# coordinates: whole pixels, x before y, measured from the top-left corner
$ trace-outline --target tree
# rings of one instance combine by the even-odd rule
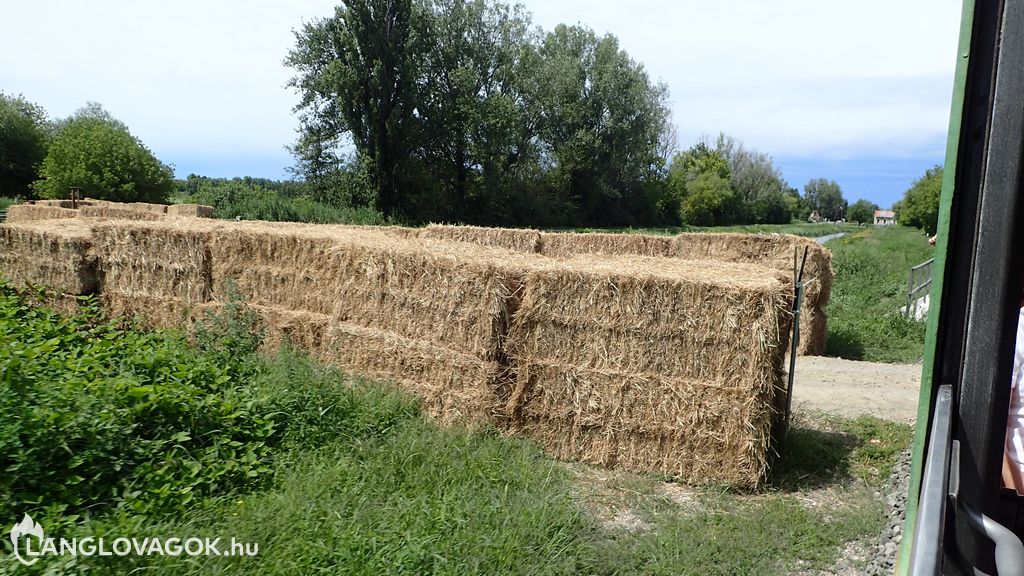
[[[298,72],[288,83],[302,95],[296,111],[300,113],[299,140],[293,148],[304,174],[317,185],[338,167],[341,146],[350,138],[360,162],[364,163],[378,210],[389,216],[401,212],[403,185],[410,180],[409,157],[416,141],[417,123],[414,112],[417,103],[414,56],[419,50],[413,24],[412,0],[349,0],[336,8],[334,17],[311,22],[295,33],[296,45],[284,62]]]
[[[641,65],[632,60],[612,35],[599,36],[585,27],[560,25],[545,36],[539,50],[542,66],[539,79],[540,139],[551,152],[547,160],[554,168],[553,176],[570,198],[577,199],[584,221],[598,225],[628,224],[629,216],[626,207],[635,197],[643,194],[645,183],[653,179],[660,179],[664,161],[659,154],[662,140],[668,137],[670,116],[666,85],[652,83]]]
[[[728,181],[717,174],[711,173],[704,173],[697,176],[687,187],[688,193],[681,206],[680,215],[683,222],[687,224],[699,226],[719,226],[733,224],[737,213],[737,198]]]
[[[45,111],[40,107],[19,96],[9,96],[0,91],[0,194],[11,196],[30,197],[32,193],[30,185],[37,177],[38,168],[45,157],[48,145],[48,132],[49,128]]]
[[[789,188],[780,170],[774,166],[771,157],[756,150],[748,148],[733,138],[720,133],[716,148],[729,164],[730,182],[738,197],[737,201],[739,207],[738,222],[788,224],[792,219],[793,211],[785,198],[785,191]]]
[[[835,181],[820,178],[810,180],[805,186],[805,197],[812,210],[816,210],[821,217],[831,220],[838,220],[843,218],[847,205],[839,185]]]
[[[898,221],[903,224],[920,228],[930,235],[936,234],[937,228],[943,170],[943,166],[937,165],[927,170],[923,176],[915,181],[905,193],[903,198],[899,204]]]
[[[874,212],[880,208],[877,205],[865,199],[859,199],[849,207],[847,214],[847,220],[860,223],[869,223],[873,222]]]
[[[172,169],[159,161],[128,129],[123,123],[115,119],[98,104],[90,103],[69,118],[57,123],[55,135],[40,169],[40,179],[32,184],[33,190],[44,198],[66,198],[70,187],[79,187],[84,196],[123,202],[137,201],[164,202],[174,187]]]

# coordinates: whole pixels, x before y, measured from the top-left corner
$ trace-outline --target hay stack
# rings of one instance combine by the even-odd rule
[[[118,207],[122,207],[128,209],[141,212],[146,212],[156,214],[166,214],[168,210],[168,205],[142,202],[132,202],[130,203],[119,204]]]
[[[122,220],[155,221],[165,219],[163,214],[150,211],[144,211],[132,208],[127,208],[123,205],[112,203],[97,205],[88,205],[84,206],[78,210],[78,215],[84,218],[91,218],[111,220]]]
[[[405,390],[421,397],[423,412],[445,424],[492,422],[507,400],[508,384],[501,365],[422,340],[403,338],[391,332],[336,322],[329,329],[320,357],[351,372],[394,381]]]
[[[420,232],[420,238],[435,239],[503,248],[523,253],[535,253],[540,251],[541,234],[538,230],[526,229],[515,229],[431,224]]]
[[[800,320],[801,338],[798,355],[819,355],[825,353],[827,330],[827,316],[824,310],[829,300],[833,279],[830,252],[812,239],[789,235],[763,235],[700,233],[688,233],[675,236],[670,255],[679,258],[699,260],[716,260],[732,262],[762,263],[792,278],[795,250],[802,257],[804,248],[808,248],[808,255],[804,270],[804,297]]]
[[[513,428],[540,441],[554,456],[604,465],[674,475],[692,483],[720,482],[742,486],[756,486],[763,478],[768,465],[770,436],[778,415],[774,407],[783,389],[783,359],[787,342],[792,292],[790,283],[767,268],[751,265],[642,258],[577,258],[526,274],[523,298],[508,336],[506,349],[518,378],[506,408]]]
[[[96,261],[90,250],[92,236],[88,225],[75,220],[61,219],[0,225],[0,273],[8,280],[19,286],[38,284],[49,286],[61,294],[74,295],[93,294],[98,288]]]
[[[426,240],[409,240],[351,227],[249,222],[226,222],[211,243],[213,297],[223,300],[230,297],[231,283],[241,299],[259,305],[332,316],[333,321],[392,332],[397,336],[431,342],[491,361],[498,355],[501,335],[510,318],[521,275],[509,266],[512,252],[470,245]]]
[[[211,231],[196,227],[177,225],[177,219],[161,222],[98,222],[93,225],[95,244],[100,260],[104,297],[112,309],[133,309],[128,303],[118,304],[113,301],[122,298],[136,298],[143,302],[162,299],[179,300],[185,305],[199,304],[208,301],[210,294],[210,262],[208,244]]]
[[[205,205],[191,204],[175,204],[166,207],[166,212],[168,216],[175,217],[186,217],[213,218],[214,211],[214,207]]]
[[[65,219],[75,218],[78,214],[77,210],[55,206],[35,204],[17,204],[7,207],[5,223],[16,223],[37,221],[42,220]]]
[[[545,233],[541,235],[541,253],[547,256],[558,258],[564,258],[582,254],[623,255],[637,255],[655,257],[664,257],[670,254],[673,237],[638,234],[585,233],[566,232],[562,233]]]

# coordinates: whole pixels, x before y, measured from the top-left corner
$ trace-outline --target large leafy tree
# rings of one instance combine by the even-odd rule
[[[413,24],[414,8],[411,0],[350,0],[336,8],[334,16],[309,23],[296,33],[296,44],[285,62],[298,72],[289,83],[302,95],[296,110],[300,113],[300,137],[294,148],[301,170],[317,186],[338,168],[340,150],[347,141],[351,141],[365,170],[378,210],[388,215],[399,214],[402,208],[401,190],[410,178],[409,158],[417,139],[417,95],[415,54],[422,52]]]
[[[906,191],[902,200],[899,204],[898,217],[900,223],[920,228],[932,235],[936,234],[940,199],[941,186],[943,175],[943,166],[934,166],[926,171],[924,175],[915,181],[910,188]]]
[[[843,196],[840,186],[834,181],[821,178],[810,180],[805,186],[805,197],[812,210],[816,210],[821,217],[833,220],[838,220],[843,218],[847,207],[847,203]]]
[[[115,119],[98,104],[91,103],[69,118],[57,123],[54,137],[40,169],[40,179],[32,184],[33,190],[40,196],[46,198],[66,197],[70,187],[78,187],[85,196],[116,201],[136,201],[165,202],[173,187],[173,172],[168,166],[159,161],[123,123]]]
[[[27,197],[32,195],[30,184],[37,178],[37,171],[46,154],[48,144],[49,126],[45,112],[41,107],[26,100],[20,96],[9,96],[0,91],[0,195]]]
[[[609,35],[598,37],[593,31],[583,27],[559,25],[545,36],[539,51],[543,65],[540,78],[541,139],[549,149],[556,180],[570,197],[577,201],[585,221],[600,224],[622,223],[623,209],[643,193],[643,182],[660,177],[664,164],[660,145],[669,130],[670,114],[667,103],[667,88],[662,84],[652,83],[643,68],[620,49],[616,37]]]

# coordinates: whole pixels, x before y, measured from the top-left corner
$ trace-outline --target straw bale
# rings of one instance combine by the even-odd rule
[[[96,260],[90,251],[92,234],[88,226],[76,220],[60,220],[36,221],[0,225],[0,273],[16,285],[42,284],[65,294],[81,295],[94,293],[98,288]]]
[[[177,328],[187,331],[199,317],[201,319],[210,306],[179,298],[133,294],[129,295],[117,290],[101,292],[100,303],[105,314],[111,318],[137,319],[144,327],[155,329]]]
[[[579,461],[611,468],[670,475],[691,484],[719,483],[748,488],[756,487],[764,478],[768,467],[772,426],[779,420],[770,402],[774,391],[769,388],[752,393],[742,390],[727,390],[704,382],[616,372],[588,370],[566,365],[540,363],[519,366],[519,381],[528,391],[516,424],[510,430],[539,441],[549,454],[560,459]]]
[[[439,241],[406,239],[351,227],[285,226],[251,222],[229,222],[215,236],[211,246],[213,290],[214,298],[227,298],[232,283],[240,299],[260,305],[331,315],[336,321],[393,331],[400,336],[441,343],[487,360],[496,359],[520,284],[521,273],[507,258],[515,254],[505,250]]]
[[[184,226],[175,226],[175,219],[164,222],[97,222],[93,227],[96,249],[99,255],[104,292],[119,291],[122,295],[178,298],[193,304],[208,301],[211,291],[209,245],[210,231]]]
[[[637,255],[655,257],[664,257],[670,255],[673,237],[637,234],[589,233],[561,232],[557,233],[545,233],[541,235],[540,252],[546,256],[564,258],[582,254],[625,255]]]
[[[783,277],[762,266],[730,263],[687,261],[640,257],[609,257],[577,257],[557,266],[526,272],[523,295],[507,338],[506,353],[518,361],[563,363],[591,369],[654,374],[707,381],[721,381],[723,385],[748,386],[750,382],[772,381],[781,358],[775,358],[785,350],[793,290]]]
[[[423,412],[445,424],[491,422],[501,411],[508,392],[508,385],[501,365],[419,340],[403,338],[390,332],[340,323],[330,325],[320,357],[348,371],[372,377],[395,381],[402,389],[421,397]]]
[[[329,316],[300,311],[295,311],[272,307],[254,306],[250,305],[249,308],[257,313],[262,320],[264,329],[263,348],[264,352],[274,352],[286,343],[295,348],[303,350],[311,354],[317,354],[323,350],[326,333],[331,321]]]
[[[115,206],[132,210],[157,214],[166,214],[167,212],[168,206],[164,204],[160,204],[141,202],[133,202],[129,203],[124,203]]]
[[[169,216],[176,217],[188,217],[213,218],[214,210],[213,206],[194,204],[175,204],[166,207],[166,212]]]
[[[54,206],[35,204],[17,204],[9,206],[6,210],[6,214],[5,223],[11,223],[28,222],[40,220],[67,219],[74,218],[78,215],[78,211],[68,208],[63,208],[58,206]]]
[[[131,208],[126,208],[113,203],[109,204],[96,206],[84,206],[78,210],[79,216],[87,218],[92,218],[114,220],[128,220],[151,221],[162,220],[164,216],[155,212],[143,211]]]
[[[425,238],[468,243],[503,248],[523,253],[535,253],[540,252],[541,234],[538,230],[526,229],[516,229],[431,224],[420,232],[420,237]]]

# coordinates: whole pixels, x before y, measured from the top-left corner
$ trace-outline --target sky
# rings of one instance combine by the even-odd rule
[[[643,65],[652,79],[668,85],[681,148],[722,132],[772,157],[790,185],[802,190],[809,179],[822,177],[839,183],[848,201],[864,198],[888,208],[927,168],[943,162],[956,54],[961,4],[958,0],[863,0],[856,2],[809,0],[656,1],[564,0],[524,0],[534,24],[548,30],[560,23],[583,25],[618,38],[622,49]],[[286,146],[295,141],[297,93],[286,85],[292,73],[282,62],[294,43],[294,31],[311,20],[332,15],[334,0],[180,0],[173,2],[102,0],[8,0],[3,9],[4,30],[0,37],[0,92],[22,95],[45,108],[52,118],[66,117],[88,102],[98,102],[123,123],[182,178],[191,173],[217,177],[250,176],[283,179],[294,162]]]

